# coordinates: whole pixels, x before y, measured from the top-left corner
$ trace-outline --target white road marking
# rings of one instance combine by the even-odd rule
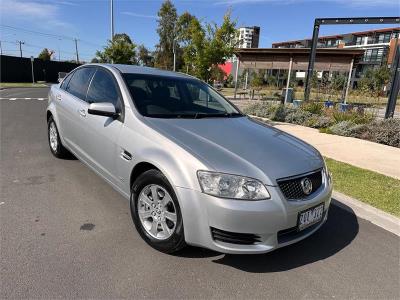
[[[5,202],[0,202],[0,206],[1,205],[5,204]]]
[[[34,100],[43,101],[47,98],[31,98],[25,97],[27,98],[0,98],[0,100],[8,100],[12,101],[21,100]]]

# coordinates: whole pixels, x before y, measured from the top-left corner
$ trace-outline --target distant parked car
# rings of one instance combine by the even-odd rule
[[[64,157],[70,151],[109,183],[125,197],[129,199],[132,218],[138,232],[147,243],[158,250],[169,253],[177,251],[187,244],[200,246],[226,253],[264,253],[299,241],[315,232],[326,221],[331,200],[332,186],[331,179],[323,159],[317,150],[308,144],[290,135],[243,115],[237,108],[204,82],[183,74],[129,65],[111,65],[89,64],[74,69],[60,84],[51,86],[47,111],[48,139],[51,153],[57,157]]]
[[[68,73],[66,72],[58,72],[58,82],[61,83],[61,81],[65,78]]]

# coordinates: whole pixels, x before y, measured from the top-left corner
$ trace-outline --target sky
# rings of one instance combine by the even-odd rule
[[[64,60],[74,58],[75,48],[74,37],[77,41],[80,60],[91,61],[96,51],[103,48],[110,37],[110,0],[0,0],[0,38],[3,54],[19,55],[19,44],[15,41],[22,41],[23,56],[36,56],[45,47],[55,51],[54,58]],[[215,22],[219,24],[228,9],[232,9],[232,17],[239,26],[261,26],[260,47],[271,47],[271,43],[289,40],[306,38],[311,36],[314,19],[326,17],[364,17],[383,16],[394,17],[400,15],[400,1],[394,0],[196,0],[177,0],[173,2],[179,14],[187,11],[196,16],[204,22]],[[142,44],[153,50],[158,41],[157,28],[157,13],[163,0],[114,0],[115,33],[128,33],[136,44]],[[373,28],[393,27],[396,25],[361,25],[341,26],[321,26],[320,35],[325,35],[365,30]]]

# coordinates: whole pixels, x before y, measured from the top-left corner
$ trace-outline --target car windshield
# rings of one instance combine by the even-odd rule
[[[239,111],[219,94],[207,85],[199,80],[191,79],[151,75],[135,74],[129,74],[127,73],[123,75],[136,106],[139,111],[143,116],[159,118],[192,118],[231,117],[243,116]]]

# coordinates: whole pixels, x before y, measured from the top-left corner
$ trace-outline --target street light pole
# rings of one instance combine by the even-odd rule
[[[76,60],[79,65],[79,57],[78,52],[77,39],[75,38],[74,40],[75,44],[76,56]]]
[[[176,54],[175,43],[176,41],[174,37],[173,44],[173,70],[175,73],[176,69]]]
[[[114,9],[113,0],[110,0],[110,4],[111,16],[111,42],[113,41],[114,33]]]

